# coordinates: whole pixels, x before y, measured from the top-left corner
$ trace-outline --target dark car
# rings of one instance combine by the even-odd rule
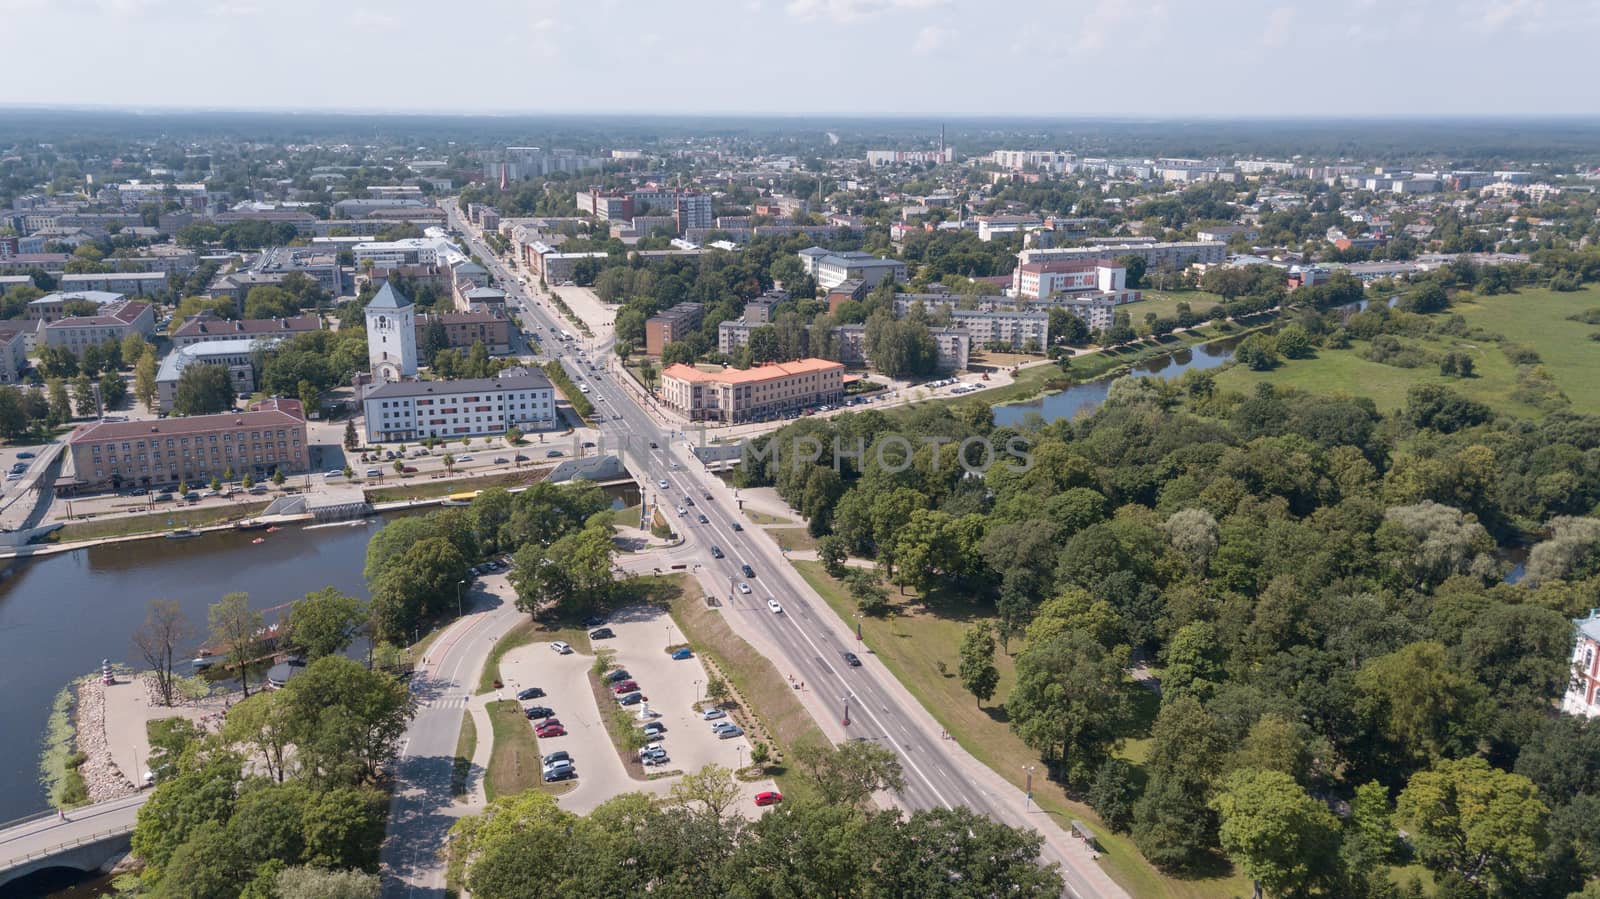
[[[515,462],[523,462],[530,461],[529,457],[522,454],[518,454],[513,457]]]
[[[842,653],[843,658],[847,665],[851,667],[861,667],[862,663],[860,659],[855,653],[846,651]]]
[[[551,449],[553,450],[548,450],[546,454],[547,458],[557,458],[565,454],[560,450]]]
[[[692,497],[686,496],[684,501],[687,506],[694,506],[695,502]]]
[[[29,451],[26,451],[18,453],[18,459],[31,459],[36,457],[36,453]]]
[[[655,441],[649,441],[649,449],[659,449],[659,444]]]
[[[646,701],[648,699],[642,693],[636,692],[621,695],[617,700],[620,705],[629,706]]]
[[[558,769],[544,776],[544,782],[551,783],[574,779],[578,776],[575,768],[571,767],[567,767]]]
[[[497,457],[493,459],[493,464],[507,464],[509,460],[504,457]]]
[[[614,632],[609,627],[603,627],[591,631],[589,635],[591,639],[609,639],[615,636]]]
[[[537,687],[529,687],[517,693],[516,698],[520,701],[526,701],[539,698],[543,698],[546,695],[544,689]]]
[[[698,522],[702,524],[708,524],[709,520],[705,514],[699,514],[698,517]]]
[[[731,523],[731,527],[733,531],[737,532],[741,532],[743,529],[742,525],[736,521]]]
[[[595,448],[596,444],[591,441],[586,441],[581,444],[583,448]]]
[[[602,626],[608,623],[607,617],[603,616],[592,616],[583,620],[582,625],[586,628],[593,628]]]
[[[542,719],[552,717],[555,713],[551,708],[540,706],[531,706],[524,711],[528,719]]]
[[[630,673],[625,669],[619,669],[609,673],[606,677],[606,681],[613,684],[631,679]]]
[[[751,566],[747,564],[743,564],[740,569],[746,578],[755,578],[755,573]]]
[[[713,558],[718,559],[724,558],[724,553],[718,546],[713,545],[708,549]]]

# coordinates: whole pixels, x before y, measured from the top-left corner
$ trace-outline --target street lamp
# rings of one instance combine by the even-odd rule
[[[1025,769],[1027,776],[1027,792],[1025,802],[1025,808],[1029,802],[1030,804],[1033,797],[1032,782],[1035,766],[1029,764]]]
[[[841,698],[844,705],[844,710],[842,724],[844,726],[850,726],[849,707],[850,696],[847,694]]]
[[[462,598],[463,587],[467,584],[467,580],[463,579],[458,582],[458,618],[464,615],[463,611]]]
[[[700,688],[701,682],[698,678],[694,682],[696,689],[696,702],[698,703],[700,700]]]

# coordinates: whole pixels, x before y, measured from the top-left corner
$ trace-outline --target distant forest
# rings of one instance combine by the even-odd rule
[[[1081,155],[1306,158],[1427,167],[1507,167],[1536,161],[1559,165],[1593,162],[1600,154],[1600,119],[1441,118],[1437,119],[1100,119],[930,118],[633,116],[477,116],[198,111],[45,110],[0,108],[0,145],[46,142],[123,145],[130,141],[235,141],[275,143],[344,142],[360,145],[420,147],[532,145],[583,148],[649,146],[665,139],[700,138],[806,157],[860,157],[867,147],[917,148],[937,146],[942,125],[946,140],[963,156],[982,154],[997,147],[1066,149]]]

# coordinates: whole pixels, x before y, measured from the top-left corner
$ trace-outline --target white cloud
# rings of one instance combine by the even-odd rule
[[[1147,47],[1159,41],[1164,31],[1168,12],[1165,2],[1142,2],[1138,0],[1099,0],[1078,23],[1074,49],[1083,52],[1095,52],[1114,46],[1130,46]]]
[[[807,21],[821,19],[842,23],[855,22],[891,11],[913,9],[926,9],[942,5],[948,0],[790,0],[785,9],[791,16]]]
[[[1261,39],[1261,43],[1267,47],[1280,47],[1286,44],[1291,34],[1293,22],[1296,12],[1295,8],[1282,6],[1274,9],[1269,13]]]
[[[934,53],[943,48],[956,35],[952,29],[935,25],[927,25],[918,31],[912,45],[913,52],[919,55],[926,55]]]

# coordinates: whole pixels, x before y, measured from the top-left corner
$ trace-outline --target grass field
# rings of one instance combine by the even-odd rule
[[[145,514],[78,521],[68,524],[50,536],[51,542],[71,542],[80,540],[163,532],[178,528],[215,525],[252,517],[266,508],[268,504],[258,502],[207,508],[178,508],[169,503],[166,510]]]
[[[791,525],[795,523],[790,519],[750,510],[746,510],[743,514],[753,523],[760,525]]]
[[[509,488],[528,485],[543,480],[550,468],[529,468],[499,475],[433,480],[420,475],[407,476],[403,480],[391,475],[385,478],[384,485],[366,490],[368,501],[375,503],[388,502],[416,498],[433,498],[459,492],[468,492],[499,487]]]
[[[807,528],[797,527],[793,528],[771,528],[767,531],[784,551],[814,551],[817,547],[817,539],[811,536]]]
[[[1237,364],[1218,374],[1218,387],[1246,392],[1262,381],[1318,393],[1340,393],[1371,398],[1381,410],[1392,411],[1404,406],[1407,391],[1416,384],[1442,383],[1501,412],[1533,418],[1546,414],[1537,407],[1516,398],[1517,372],[1498,343],[1444,336],[1429,339],[1400,338],[1401,342],[1436,354],[1451,351],[1467,352],[1475,362],[1475,377],[1464,379],[1443,376],[1431,365],[1408,369],[1370,361],[1361,356],[1370,344],[1359,341],[1346,350],[1318,350],[1314,359],[1287,361],[1270,371],[1255,373]],[[1600,415],[1600,394],[1589,386],[1600,356],[1600,343],[1588,338],[1600,328],[1566,320],[1572,314],[1600,307],[1600,288],[1592,288],[1564,294],[1536,288],[1494,297],[1461,296],[1450,311],[1462,315],[1469,325],[1504,337],[1513,345],[1528,344],[1538,350],[1546,370],[1571,401],[1574,412]]]
[[[864,643],[959,743],[979,760],[1019,788],[1026,787],[1026,766],[1039,766],[1039,755],[1010,730],[1003,706],[996,702],[980,707],[958,681],[959,647],[964,632],[975,623],[987,620],[991,610],[936,599],[928,605],[902,601],[891,586],[891,600],[897,602],[895,615],[860,619]],[[1103,848],[1102,862],[1112,877],[1135,897],[1171,897],[1175,899],[1215,899],[1250,895],[1249,881],[1241,876],[1216,879],[1178,880],[1162,876],[1141,857],[1128,837],[1110,832],[1087,805],[1069,799],[1058,784],[1034,778],[1035,802],[1065,827],[1075,818],[1090,824]],[[856,621],[855,605],[841,584],[826,573],[820,562],[799,561],[792,564],[843,620]],[[995,661],[1001,677],[996,697],[1006,696],[1015,680],[1014,658],[1006,652],[998,652]],[[1155,715],[1154,695],[1146,693],[1137,704],[1139,724],[1146,726]],[[1021,644],[1013,642],[1009,650],[1016,652]]]
[[[542,787],[541,762],[537,741],[531,727],[517,702],[507,700],[488,703],[487,707],[493,730],[493,746],[484,785],[487,799],[492,801],[499,796],[512,795],[533,787]]]
[[[697,585],[689,577],[678,575],[683,587],[682,594],[671,602],[672,618],[688,638],[695,651],[710,656],[734,687],[754,707],[746,710],[758,719],[776,744],[774,748],[785,756],[800,743],[827,743],[827,739],[780,673],[766,657],[732,631],[720,612],[707,607]],[[784,795],[806,795],[810,789],[802,778],[790,774],[781,763],[769,768]]]
[[[469,712],[463,715],[457,746],[452,762],[451,796],[461,796],[467,793],[470,776],[472,759],[476,749],[477,741],[476,727],[472,714]]]
[[[1176,318],[1180,303],[1187,303],[1196,315],[1205,315],[1213,306],[1223,304],[1226,300],[1220,295],[1198,290],[1188,290],[1160,291],[1147,289],[1142,291],[1142,299],[1137,302],[1123,305],[1117,310],[1128,313],[1135,326],[1142,324],[1147,313],[1154,313],[1159,318]]]

